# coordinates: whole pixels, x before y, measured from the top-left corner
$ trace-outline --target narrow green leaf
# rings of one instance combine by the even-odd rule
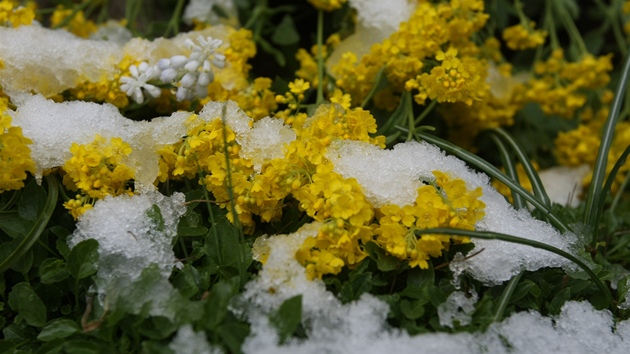
[[[13,263],[27,252],[37,240],[44,230],[56,206],[58,197],[58,186],[56,181],[53,176],[46,176],[46,178],[48,189],[48,193],[44,209],[42,211],[37,218],[29,232],[23,237],[20,243],[11,253],[7,258],[0,262],[0,274],[7,270]]]
[[[502,320],[506,308],[516,288],[524,272],[520,272],[520,273],[512,278],[508,283],[502,294],[496,307],[496,310],[494,314],[494,322],[498,322]]]
[[[148,210],[147,208],[146,214],[157,227],[158,232],[159,231],[163,231],[164,229],[164,220],[160,209],[158,205],[157,204],[153,204]]]
[[[290,338],[301,323],[302,313],[302,295],[298,295],[284,301],[276,313],[271,316],[270,319],[271,324],[278,330],[278,334],[280,338],[280,344],[284,344],[288,338]]]
[[[23,282],[15,285],[9,294],[8,303],[11,308],[18,313],[16,321],[18,322],[22,319],[29,325],[37,327],[43,327],[46,323],[46,307],[42,301],[32,288],[29,283]]]
[[[614,132],[617,121],[619,117],[619,113],[626,96],[625,93],[627,84],[630,77],[630,55],[625,60],[623,68],[610,111],[602,132],[602,138],[588,191],[585,204],[586,208],[584,214],[584,223],[595,233],[597,226],[596,224],[598,211],[601,204],[600,202],[603,193],[602,186],[605,176],[608,157],[614,136]],[[593,235],[592,242],[593,244],[597,242],[595,235]]]
[[[63,318],[59,318],[50,322],[45,326],[37,337],[38,340],[46,342],[49,341],[66,338],[80,331],[78,324],[72,320]]]
[[[73,247],[69,255],[67,262],[67,268],[70,273],[75,279],[79,280],[94,274],[97,270],[96,262],[98,261],[98,241],[91,239],[82,241]]]

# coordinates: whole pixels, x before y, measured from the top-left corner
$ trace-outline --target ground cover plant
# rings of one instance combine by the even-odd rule
[[[198,353],[493,352],[630,352],[630,200],[629,196],[630,108],[626,87],[630,74],[630,2],[619,0],[486,0],[345,0],[269,1],[230,0],[26,1],[0,0],[0,353]]]

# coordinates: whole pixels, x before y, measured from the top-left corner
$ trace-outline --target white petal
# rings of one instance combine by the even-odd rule
[[[199,76],[197,83],[198,85],[203,86],[207,86],[213,81],[214,77],[212,71],[208,71],[210,72],[202,72]]]
[[[170,59],[163,58],[159,60],[157,65],[160,70],[165,70],[170,67]]]
[[[180,68],[184,66],[188,62],[188,58],[186,56],[180,55],[175,56],[171,57],[170,61],[171,67],[176,68]]]
[[[147,84],[143,86],[143,87],[151,97],[156,98],[158,98],[161,94],[161,89],[153,85]]]
[[[189,90],[183,87],[179,87],[176,94],[176,97],[178,101],[182,101],[186,99],[187,99],[189,91]]]
[[[161,73],[160,78],[162,82],[166,83],[170,83],[174,81],[177,77],[177,72],[176,70],[172,68],[168,68]]]
[[[197,76],[191,73],[187,73],[180,81],[183,87],[188,88],[192,87],[195,83],[197,79]]]
[[[206,86],[197,85],[196,88],[196,93],[199,98],[203,98],[207,96],[208,94],[208,87]]]
[[[136,88],[134,91],[133,100],[139,104],[142,104],[144,100],[144,98],[142,92],[140,88]]]
[[[132,76],[137,78],[139,75],[138,69],[137,69],[136,65],[131,65],[129,68],[129,70],[132,75]]]
[[[200,65],[198,61],[196,60],[191,60],[191,61],[187,63],[184,67],[187,71],[191,72],[195,72],[199,66]]]

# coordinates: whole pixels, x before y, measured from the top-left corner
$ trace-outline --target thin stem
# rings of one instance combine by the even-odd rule
[[[414,124],[417,125],[423,121],[426,117],[437,105],[437,100],[432,100],[429,104],[416,119],[415,118]]]
[[[611,214],[616,208],[623,192],[629,183],[630,181],[630,173],[627,173],[625,178],[614,197],[612,203],[611,201],[610,209]]]
[[[405,141],[410,141],[414,139],[415,131],[415,122],[413,112],[413,104],[411,99],[408,99],[407,102],[406,113],[407,111],[408,128],[409,130],[407,136],[407,140]]]
[[[182,11],[185,0],[178,0],[172,16],[166,28],[163,36],[166,37],[168,36],[171,31],[176,36],[179,32],[179,23],[181,16]]]
[[[316,104],[320,104],[324,102],[323,89],[324,66],[323,53],[323,32],[324,18],[324,14],[323,10],[319,9],[318,12],[317,35],[317,71],[318,82]]]

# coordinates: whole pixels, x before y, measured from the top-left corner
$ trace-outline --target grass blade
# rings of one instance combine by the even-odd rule
[[[609,194],[615,179],[621,167],[625,164],[629,154],[630,154],[630,146],[628,146],[616,162],[607,179],[602,191],[602,194],[600,198],[600,204],[597,210],[594,221],[594,225],[598,225],[601,214],[604,208],[604,204],[607,196]]]
[[[501,296],[499,300],[499,303],[495,312],[494,318],[494,322],[498,322],[502,320],[506,308],[508,303],[518,284],[521,278],[524,273],[524,270],[517,275],[512,278],[508,283]]]
[[[526,245],[536,248],[545,250],[556,254],[569,260],[577,265],[586,272],[593,282],[606,297],[610,309],[614,312],[617,310],[614,304],[612,296],[609,290],[585,262],[579,258],[565,251],[550,245],[537,241],[511,235],[487,231],[473,231],[451,228],[434,228],[436,229],[415,230],[416,235],[429,234],[443,234],[463,236],[474,238],[497,240]]]
[[[583,221],[593,232],[592,242],[596,242],[597,219],[598,211],[603,192],[602,184],[603,184],[606,172],[606,167],[609,151],[613,140],[615,127],[619,116],[620,109],[625,98],[625,91],[630,74],[630,56],[628,56],[625,61],[622,73],[608,117],[603,129],[602,138],[597,157],[586,199],[586,207]]]
[[[501,157],[502,163],[505,168],[507,175],[512,178],[515,182],[520,183],[517,171],[515,166],[512,160],[509,155],[507,149],[503,143],[494,133],[491,137],[501,153]],[[513,190],[511,188],[511,193],[514,205],[516,209],[523,209],[525,206],[521,196]]]
[[[534,193],[548,208],[551,204],[548,194],[547,194],[538,174],[533,165],[523,150],[513,137],[504,130],[500,128],[495,128],[490,131],[497,135],[507,142],[512,148],[516,154],[517,158],[524,168],[527,175],[532,185]]]

